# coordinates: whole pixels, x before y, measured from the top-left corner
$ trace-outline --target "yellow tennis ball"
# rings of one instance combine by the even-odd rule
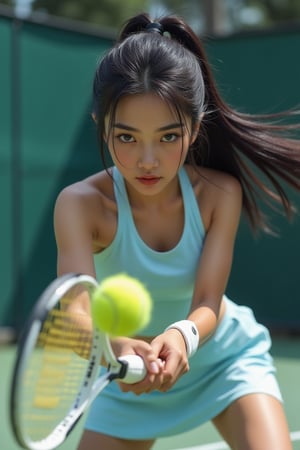
[[[91,310],[94,323],[99,329],[112,336],[132,336],[145,327],[150,321],[152,306],[151,296],[143,284],[138,280],[123,273],[106,278],[96,289],[92,296]]]

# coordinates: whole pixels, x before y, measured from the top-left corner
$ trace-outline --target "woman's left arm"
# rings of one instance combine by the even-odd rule
[[[208,189],[209,202],[213,205],[209,217],[204,245],[198,267],[192,303],[189,315],[185,319],[193,322],[199,334],[199,345],[207,340],[216,329],[222,308],[222,298],[225,292],[231,268],[236,235],[240,219],[242,204],[242,191],[239,182],[229,175],[219,174],[218,178]],[[187,346],[182,331],[171,324],[171,328],[155,338],[151,343],[160,358],[165,362],[164,378],[159,390],[164,391],[170,389],[181,375],[189,370]]]
[[[216,196],[215,207],[213,208],[197,273],[193,298],[190,314],[187,319],[192,320],[195,324],[198,330],[200,338],[200,344],[208,338],[214,331],[217,325],[219,317],[222,298],[225,292],[231,269],[232,264],[235,241],[240,219],[242,204],[242,191],[239,182],[231,176],[224,176],[225,178],[222,184],[222,189],[216,187],[218,192]]]

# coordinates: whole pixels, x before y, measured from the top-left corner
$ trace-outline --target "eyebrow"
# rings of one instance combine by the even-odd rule
[[[173,129],[181,128],[181,129],[185,127],[184,124],[180,123],[172,123],[161,127],[156,130],[158,132],[165,131]],[[113,126],[113,128],[117,128],[122,129],[129,131],[140,132],[140,130],[134,127],[121,123],[115,123]]]

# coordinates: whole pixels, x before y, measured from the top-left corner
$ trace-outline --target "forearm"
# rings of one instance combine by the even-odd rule
[[[214,332],[223,314],[223,308],[222,303],[220,309],[216,310],[210,306],[201,304],[196,308],[188,315],[187,320],[193,321],[198,330],[199,336],[199,345],[203,344]]]

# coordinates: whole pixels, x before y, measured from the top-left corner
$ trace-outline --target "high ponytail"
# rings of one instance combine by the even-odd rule
[[[122,41],[131,35],[135,33],[138,33],[144,30],[145,31],[147,25],[152,22],[150,15],[146,13],[143,13],[136,16],[135,16],[126,23],[123,28],[120,34],[119,41],[120,42]]]

